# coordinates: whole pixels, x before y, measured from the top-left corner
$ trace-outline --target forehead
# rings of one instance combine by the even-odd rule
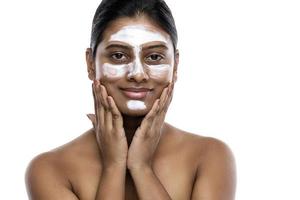
[[[171,38],[168,33],[167,33],[157,25],[146,17],[143,16],[139,17],[130,18],[128,17],[120,18],[114,21],[108,26],[104,32],[103,37],[103,42],[118,41],[127,42],[133,45],[139,45],[148,42],[154,41],[158,41],[162,42],[166,44],[172,44]]]

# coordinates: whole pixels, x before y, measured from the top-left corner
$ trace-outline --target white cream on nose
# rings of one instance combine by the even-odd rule
[[[130,66],[128,70],[129,71],[128,76],[129,77],[130,77],[134,76],[138,74],[142,74],[145,73],[144,70],[144,68],[140,58],[141,47],[134,47],[134,53],[135,59],[134,61]]]

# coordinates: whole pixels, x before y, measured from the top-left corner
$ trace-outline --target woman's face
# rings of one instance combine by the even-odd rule
[[[155,100],[159,98],[163,90],[173,80],[176,75],[177,63],[174,58],[174,49],[169,35],[158,26],[150,21],[147,17],[132,18],[124,17],[113,21],[106,29],[103,35],[103,39],[97,48],[95,58],[92,65],[95,71],[95,79],[100,81],[102,85],[106,87],[108,95],[112,96],[117,106],[122,114],[133,116],[139,116],[147,114],[152,107]]]

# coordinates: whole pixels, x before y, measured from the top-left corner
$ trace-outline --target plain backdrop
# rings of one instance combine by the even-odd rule
[[[177,24],[179,39],[180,61],[178,79],[173,100],[166,120],[179,128],[198,134],[219,138],[231,147],[236,159],[238,178],[236,200],[300,200],[299,184],[300,180],[300,139],[300,47],[300,8],[298,0],[214,0],[206,1],[186,0],[182,1],[168,0]],[[29,161],[41,152],[47,151],[63,144],[78,136],[92,126],[85,114],[93,112],[93,102],[90,82],[88,78],[85,62],[85,50],[89,45],[92,17],[100,1],[96,0],[83,1],[59,0],[46,1],[42,0],[5,0],[0,2],[0,170],[0,198],[16,200],[27,199],[24,181],[24,174]]]

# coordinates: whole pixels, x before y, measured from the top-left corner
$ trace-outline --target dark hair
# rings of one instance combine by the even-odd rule
[[[103,0],[98,7],[95,13],[93,20],[90,46],[92,50],[93,56],[95,58],[96,50],[98,45],[102,40],[103,34],[109,23],[118,18],[123,17],[133,17],[145,14],[147,16],[155,22],[165,31],[170,35],[173,44],[174,50],[176,50],[177,42],[177,32],[174,20],[171,11],[167,5],[163,0]]]

